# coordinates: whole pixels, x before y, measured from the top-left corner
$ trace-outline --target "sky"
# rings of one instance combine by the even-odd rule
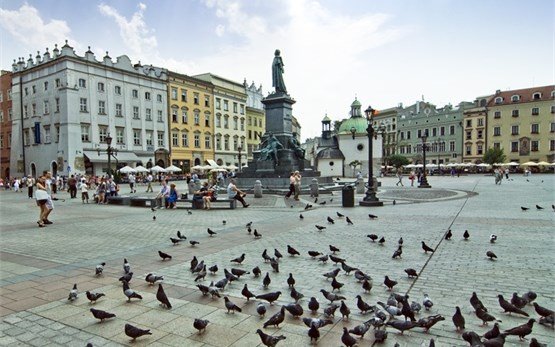
[[[275,49],[280,49],[284,64],[284,80],[289,94],[296,100],[292,113],[300,120],[302,138],[317,136],[321,131],[320,121],[327,114],[333,121],[348,117],[351,103],[355,99],[378,110],[425,100],[440,107],[492,94],[497,90],[508,90],[555,84],[555,0],[318,0],[115,0],[111,1],[73,0],[0,0],[0,68],[10,71],[13,59],[24,57],[63,45],[66,38],[78,55],[83,55],[89,46],[99,60],[108,52],[111,58],[126,54],[132,61],[163,67],[188,75],[210,72],[241,83],[245,80],[262,86],[265,95],[272,91],[271,66]]]

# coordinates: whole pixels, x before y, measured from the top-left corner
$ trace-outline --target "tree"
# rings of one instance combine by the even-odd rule
[[[343,121],[344,120],[337,120],[333,121],[333,132],[337,134],[339,131],[339,129]]]
[[[483,162],[492,165],[495,163],[502,163],[505,161],[506,157],[502,148],[499,148],[491,147],[484,153],[483,158]]]
[[[352,167],[353,171],[353,176],[355,176],[355,171],[357,167],[362,165],[362,161],[361,163],[359,160],[355,160],[351,162],[350,161],[349,166]]]
[[[409,164],[410,162],[406,157],[398,154],[394,154],[386,158],[387,162],[391,164],[393,166],[397,168],[401,167],[401,166]]]

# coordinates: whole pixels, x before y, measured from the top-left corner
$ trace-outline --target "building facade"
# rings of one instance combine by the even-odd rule
[[[503,148],[508,161],[523,163],[529,161],[546,161],[552,163],[555,159],[555,85],[536,87],[514,90],[502,91],[498,90],[487,103],[487,136],[489,147]]]
[[[265,119],[264,106],[261,101],[264,97],[262,91],[262,86],[256,87],[253,81],[249,86],[245,80],[243,85],[244,85],[247,96],[246,111],[246,140],[247,148],[243,152],[246,159],[242,164],[247,165],[247,160],[249,161],[253,160],[253,151],[258,149],[261,137],[265,132]]]
[[[106,137],[110,136],[113,140],[112,145],[117,151],[112,169],[126,165],[134,166],[138,164],[148,166],[153,164],[155,151],[159,148],[164,148],[168,145],[167,122],[167,70],[151,66],[133,65],[126,55],[118,57],[115,62],[106,54],[100,62],[89,49],[84,56],[78,56],[67,42],[60,50],[56,47],[51,54],[48,50],[42,55],[32,56],[25,62],[23,58],[13,65],[12,101],[14,112],[12,131],[22,136],[13,136],[11,151],[11,172],[17,175],[28,173],[35,176],[45,170],[51,170],[54,175],[68,175],[74,173],[84,173],[100,175],[107,171]],[[168,163],[162,160],[155,164],[165,167]]]
[[[403,108],[401,103],[399,106],[378,111],[373,118],[373,122],[374,126],[379,126],[382,138],[382,153],[381,157],[383,158],[382,166],[386,166],[390,164],[387,162],[387,158],[392,155],[396,153],[397,137],[397,125],[398,111]]]
[[[0,77],[0,177],[7,180],[10,176],[10,156],[12,136],[12,120],[13,114],[11,94],[12,88],[12,72],[2,70]]]
[[[204,165],[210,160],[214,160],[214,97],[213,92],[214,86],[209,82],[185,75],[170,71],[168,75],[168,107],[169,143],[171,163],[186,172],[190,172],[191,166]]]
[[[216,164],[220,166],[229,166],[234,165],[239,167],[239,146],[242,150],[246,148],[246,109],[247,95],[243,84],[232,81],[210,73],[193,76],[199,79],[212,83],[214,86],[214,112],[215,118],[214,123],[215,145],[214,143]]]
[[[464,145],[462,162],[467,163],[481,164],[483,156],[488,147],[487,118],[487,109],[486,105],[491,98],[491,96],[483,96],[476,98],[474,107],[466,109],[463,113],[464,138],[463,141]]]

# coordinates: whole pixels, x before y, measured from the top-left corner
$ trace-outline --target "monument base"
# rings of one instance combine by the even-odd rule
[[[363,200],[359,202],[359,206],[372,207],[383,206],[383,202],[378,200],[376,201],[365,201]]]

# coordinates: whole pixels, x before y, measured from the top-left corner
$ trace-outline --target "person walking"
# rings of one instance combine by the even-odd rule
[[[36,202],[39,209],[39,219],[37,223],[39,227],[44,227],[46,226],[44,221],[47,217],[47,210],[48,210],[46,206],[49,196],[46,190],[46,181],[44,176],[40,176],[36,184],[37,188],[35,194]]]
[[[244,197],[247,194],[237,188],[235,184],[237,180],[233,179],[230,179],[230,182],[227,188],[228,198],[237,200],[242,203],[242,204],[244,208],[248,208],[250,205],[245,202]]]
[[[136,179],[135,177],[131,172],[128,177],[129,184],[130,188],[130,193],[135,193],[136,191],[135,187]]]
[[[77,181],[74,175],[71,175],[68,181],[68,190],[70,194],[70,197],[71,199],[76,198],[77,192]]]
[[[53,202],[54,197],[52,196],[54,192],[51,188],[50,184],[48,184],[52,182],[52,174],[50,171],[46,171],[44,174],[45,179],[46,187],[45,187],[48,194],[47,201],[45,205],[46,209],[42,220],[45,224],[54,224],[48,218],[49,215],[52,211],[54,209]],[[38,189],[38,184],[37,187]]]
[[[104,204],[105,202],[105,195],[107,191],[107,185],[104,177],[102,177],[98,186],[97,187],[97,195],[98,199],[97,204]]]
[[[403,186],[404,186],[402,182],[403,174],[402,169],[399,167],[397,171],[397,174],[396,175],[398,179],[398,183],[397,181],[396,185],[397,187],[400,183],[402,187]]]
[[[84,179],[83,177],[80,184],[80,188],[79,186],[81,193],[82,203],[85,204],[85,201],[88,205],[89,201],[88,188],[85,177]]]
[[[289,187],[289,191],[286,193],[285,198],[288,199],[291,195],[295,193],[295,180],[296,180],[295,176],[295,172],[291,172],[289,179],[290,183]]]
[[[153,178],[152,174],[149,173],[146,179],[147,183],[147,188],[146,192],[153,192],[152,184]]]
[[[412,170],[409,176],[409,180],[411,181],[411,187],[414,186],[414,181],[416,177],[414,170],[413,172]]]
[[[27,180],[28,198],[31,199],[33,198],[33,187],[34,187],[36,182],[34,178],[30,175],[29,174]]]
[[[301,175],[299,171],[295,171],[295,177],[294,188],[295,192],[294,199],[297,201],[299,201],[299,197],[301,189],[302,176]]]

